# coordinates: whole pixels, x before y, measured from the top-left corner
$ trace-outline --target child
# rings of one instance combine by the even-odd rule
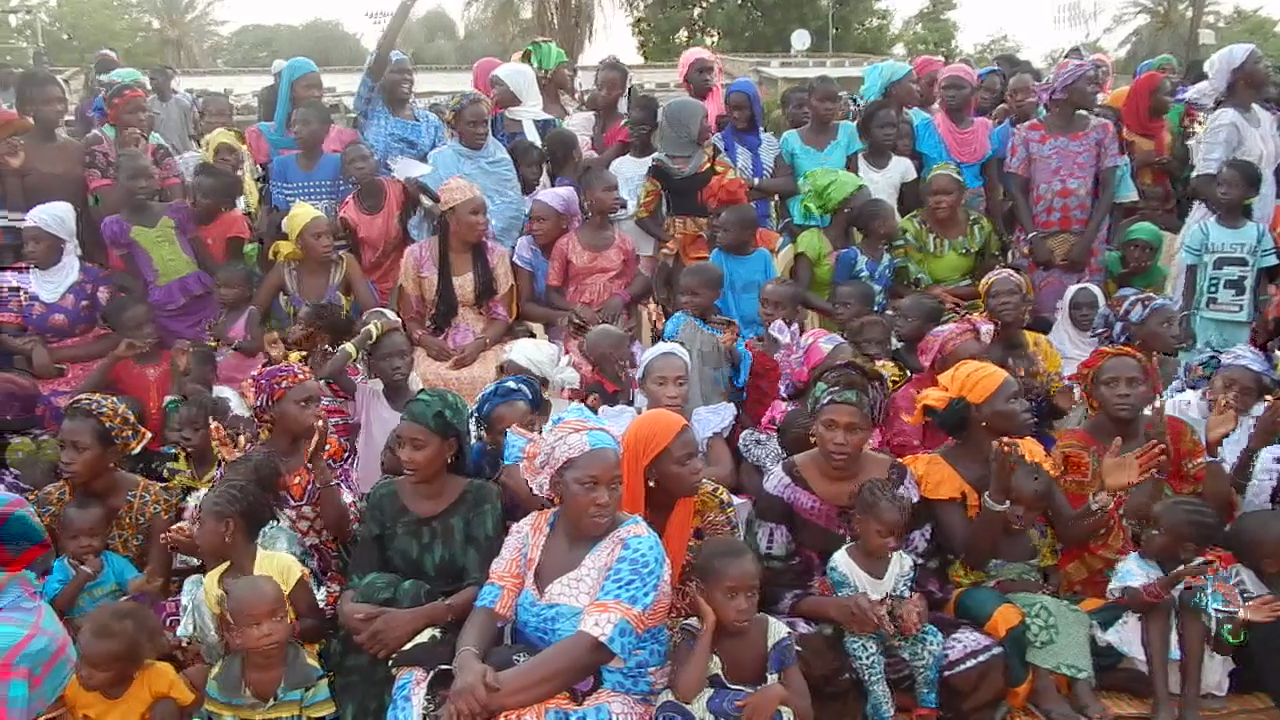
[[[1065,291],[1048,338],[1062,359],[1062,377],[1069,377],[1075,373],[1080,363],[1086,359],[1098,345],[1098,340],[1092,333],[1093,324],[1098,313],[1105,303],[1103,293],[1096,285],[1084,283],[1071,286]]]
[[[830,297],[830,304],[833,311],[832,315],[842,335],[850,339],[852,326],[855,321],[870,315],[875,309],[877,297],[876,289],[869,283],[859,280],[851,280],[832,286]]]
[[[920,365],[918,354],[919,344],[930,331],[941,324],[946,311],[945,305],[934,295],[927,293],[914,293],[900,301],[894,315],[894,333],[899,345],[892,353],[893,358],[913,375],[929,370]]]
[[[899,548],[911,514],[910,502],[888,479],[872,478],[857,489],[854,501],[853,530],[857,539],[834,553],[827,565],[827,576],[837,597],[851,599],[863,594],[875,607],[879,630],[872,634],[845,633],[844,645],[855,672],[862,682],[867,696],[866,717],[870,720],[891,720],[896,712],[894,700],[885,675],[885,653],[891,650],[907,661],[913,676],[917,707],[915,717],[937,717],[938,689],[943,653],[943,636],[937,628],[927,622],[927,612],[922,597],[912,589],[915,577],[914,560]]]
[[[368,146],[361,142],[347,146],[342,153],[343,173],[357,189],[343,201],[338,211],[339,233],[357,258],[364,274],[374,286],[381,304],[388,305],[399,276],[401,260],[408,243],[408,221],[418,210],[417,196],[409,191],[405,184],[396,178],[377,176],[378,165]]]
[[[273,213],[264,214],[270,221],[263,236],[270,238],[277,237],[280,217],[288,212],[296,202],[310,204],[331,219],[335,217],[341,203],[350,191],[350,185],[343,179],[341,154],[324,151],[324,144],[332,125],[332,117],[328,108],[320,100],[311,100],[296,107],[289,121],[289,129],[296,141],[297,153],[276,157],[271,163],[269,171],[269,191]]]
[[[1116,250],[1107,250],[1104,255],[1104,265],[1106,273],[1106,293],[1113,297],[1121,288],[1132,287],[1145,292],[1164,294],[1167,278],[1167,270],[1158,264],[1165,238],[1159,227],[1150,222],[1138,221],[1126,224]]]
[[[102,505],[85,496],[76,496],[66,504],[58,526],[59,555],[43,585],[43,596],[62,617],[76,622],[101,605],[118,601],[128,596],[159,589],[159,583],[152,583],[125,557],[106,548],[109,525],[107,511]]]
[[[577,135],[567,128],[559,127],[546,134],[543,146],[546,155],[547,169],[547,176],[551,182],[551,187],[570,187],[578,190],[582,172],[582,152]]]
[[[594,327],[585,334],[582,344],[582,352],[588,366],[581,374],[581,387],[579,399],[589,408],[596,412],[602,407],[631,405],[635,389],[635,371],[637,364],[637,357],[632,349],[633,339],[631,335],[613,325],[604,324]]]
[[[776,277],[772,252],[756,245],[756,232],[759,228],[754,206],[746,203],[725,208],[713,221],[712,227],[716,247],[711,251],[710,262],[720,268],[724,275],[725,286],[716,304],[722,313],[737,323],[747,338],[755,338],[764,333],[766,327],[761,319],[759,307],[764,286]]]
[[[215,129],[206,134],[202,141],[201,157],[204,162],[209,162],[235,174],[241,184],[241,191],[235,206],[250,218],[257,219],[262,194],[257,180],[262,171],[254,162],[253,157],[245,141],[244,133],[230,124],[228,126]],[[255,243],[246,250],[246,259],[252,261],[256,259],[250,256],[257,251],[258,245]],[[231,116],[230,104],[227,100],[228,107],[227,114]]]
[[[692,570],[702,590],[695,598],[699,616],[682,621],[675,632],[673,667],[670,689],[659,698],[655,716],[719,720],[749,716],[765,718],[781,717],[808,720],[814,717],[809,691],[800,671],[794,634],[784,623],[758,610],[762,568],[749,547],[737,537],[723,536],[708,538],[700,549]]]
[[[172,666],[154,659],[167,649],[164,631],[159,619],[150,608],[138,603],[123,601],[101,605],[85,617],[77,638],[78,661],[75,675],[62,696],[67,710],[73,718],[148,718],[152,720],[179,720],[196,707],[198,696]]]
[[[522,193],[525,198],[527,214],[533,195],[543,187],[545,167],[547,161],[546,154],[540,146],[525,138],[520,138],[511,143],[507,150],[517,171]]]
[[[632,98],[628,106],[627,127],[631,138],[628,153],[612,161],[608,169],[618,180],[623,206],[613,217],[622,233],[631,238],[640,258],[641,272],[652,277],[656,266],[656,243],[653,237],[638,227],[635,220],[639,203],[641,190],[656,154],[653,138],[658,122],[659,104],[655,96],[644,94]]]
[[[176,425],[176,458],[165,467],[164,477],[166,484],[178,493],[187,494],[195,490],[210,487],[222,466],[223,459],[214,445],[212,428],[216,418],[225,419],[227,414],[222,404],[212,395],[205,394],[171,404],[170,416]]]
[[[204,713],[211,720],[234,720],[238,718],[337,718],[337,712],[324,671],[317,659],[293,638],[293,629],[288,621],[289,606],[285,595],[271,578],[252,575],[227,581],[223,611],[229,654],[214,666],[208,677]]]
[[[577,192],[571,188],[550,188],[535,192],[530,202],[527,221],[528,233],[518,238],[512,257],[518,300],[518,318],[523,321],[543,324],[549,340],[562,342],[565,328],[572,312],[553,308],[548,299],[547,284],[553,249],[560,239],[578,227],[582,221],[581,203]]]
[[[1244,692],[1257,690],[1268,693],[1274,703],[1280,696],[1280,675],[1274,662],[1274,654],[1280,626],[1276,621],[1280,616],[1280,601],[1275,592],[1280,583],[1280,511],[1272,509],[1244,513],[1238,516],[1227,531],[1228,546],[1239,563],[1231,567],[1231,583],[1240,593],[1243,604],[1240,612],[1221,635],[1227,642],[1238,646],[1233,657],[1238,666],[1233,675],[1233,691]]]
[[[810,118],[809,97],[809,88],[806,84],[789,86],[782,94],[780,98],[780,105],[783,112],[786,129],[797,130],[807,124]]]
[[[263,327],[257,308],[252,305],[255,283],[255,273],[247,264],[230,264],[219,269],[215,277],[221,311],[211,328],[210,334],[217,347],[217,379],[220,384],[239,388],[262,363]]]
[[[216,350],[205,344],[189,348],[175,348],[174,353],[177,357],[177,364],[182,371],[181,388],[181,397],[187,399],[207,395],[215,398],[215,406],[219,408],[216,414],[223,419],[232,416],[243,418],[251,418],[251,413],[237,387],[217,383],[217,359]]]
[[[1197,592],[1188,592],[1186,580],[1219,571],[1204,556],[1211,546],[1218,544],[1223,521],[1211,507],[1197,497],[1177,496],[1162,500],[1152,509],[1152,524],[1143,532],[1139,549],[1129,554],[1116,565],[1107,589],[1108,600],[1120,600],[1131,610],[1104,632],[1102,639],[1125,656],[1125,662],[1149,674],[1153,689],[1152,718],[1175,718],[1174,693],[1180,693],[1183,717],[1198,712],[1201,694],[1225,696],[1228,689],[1228,675],[1233,665],[1232,660],[1209,649],[1212,638],[1204,614],[1192,604]]]
[[[154,449],[163,444],[165,415],[164,400],[166,396],[183,394],[174,381],[182,378],[174,370],[172,352],[162,346],[154,312],[145,300],[133,295],[118,295],[108,302],[103,313],[106,324],[120,338],[117,345],[84,381],[78,392],[108,392],[136,398],[144,409],[138,420],[154,435],[148,445]]]
[[[890,392],[895,391],[907,381],[909,375],[906,369],[899,362],[892,358],[892,331],[889,321],[882,315],[869,315],[853,321],[849,327],[847,339],[855,351],[871,361],[872,365],[884,376]]]
[[[663,333],[663,340],[677,342],[688,350],[692,359],[689,381],[688,407],[697,407],[739,399],[749,375],[751,358],[737,325],[730,319],[716,314],[716,302],[723,291],[724,275],[718,266],[708,262],[698,262],[686,267],[680,275],[678,288],[681,309],[666,321]]]
[[[830,222],[824,227],[810,227],[799,234],[795,242],[795,257],[790,276],[806,291],[804,305],[827,318],[834,314],[828,300],[834,280],[835,261],[843,250],[849,248],[854,228],[853,198],[863,189],[862,181],[847,170],[819,167],[805,174],[799,181],[803,204],[811,215],[830,216]],[[838,329],[833,320],[823,319],[823,328],[833,330]]]
[[[356,333],[356,322],[339,304],[327,303],[309,303],[299,311],[296,324],[289,328],[286,338],[288,349],[305,356],[305,362],[313,373],[321,373],[341,345],[354,340]],[[354,398],[346,394],[339,385],[318,375],[321,379],[322,390],[321,405],[334,437],[347,449],[350,457],[356,430],[351,411]],[[354,364],[345,365],[348,374],[356,381],[361,377],[360,368]]]
[[[870,309],[878,313],[886,309],[891,295],[902,296],[904,288],[895,288],[895,275],[901,262],[890,255],[889,247],[899,236],[897,210],[885,201],[873,197],[859,206],[853,218],[853,224],[860,232],[858,243],[839,251],[836,257],[832,279],[835,284],[858,280],[870,283],[874,289],[874,301]]]
[[[864,141],[863,149],[855,155],[853,169],[866,183],[873,197],[886,203],[893,209],[895,223],[900,217],[900,211],[908,214],[920,206],[918,174],[914,163],[908,158],[894,153],[898,135],[901,116],[891,101],[882,99],[869,103],[858,122],[859,135]]]
[[[1278,262],[1275,245],[1267,229],[1252,219],[1248,203],[1258,196],[1261,186],[1261,175],[1256,165],[1239,158],[1225,162],[1218,174],[1216,214],[1187,230],[1180,257],[1186,266],[1181,308],[1189,312],[1189,327],[1183,329],[1184,347],[1222,351],[1239,344],[1248,344],[1255,318],[1262,318],[1268,277]]]
[[[200,504],[193,535],[202,562],[209,569],[203,580],[203,600],[217,622],[221,638],[226,638],[226,619],[222,612],[225,584],[236,578],[253,575],[266,575],[277,583],[288,599],[289,620],[296,623],[296,638],[307,643],[320,643],[328,633],[324,615],[318,604],[305,567],[291,554],[261,549],[257,545],[260,532],[277,517],[271,501],[254,483],[224,481],[214,485],[205,495]]]
[[[205,245],[212,259],[221,267],[229,262],[243,263],[245,248],[255,236],[245,215],[237,207],[237,200],[242,194],[242,182],[234,172],[210,163],[202,163],[196,168],[192,185],[192,210],[198,227],[198,237]]]
[[[743,427],[758,427],[772,404],[778,397],[782,375],[778,358],[784,347],[797,341],[801,333],[796,321],[800,312],[800,289],[788,278],[775,278],[764,284],[759,294],[759,313],[763,331],[747,340],[747,347],[751,355],[751,367],[741,408]]]

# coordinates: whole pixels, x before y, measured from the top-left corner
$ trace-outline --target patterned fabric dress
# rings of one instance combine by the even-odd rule
[[[112,186],[116,181],[117,150],[116,129],[113,125],[108,124],[90,132],[85,138],[83,144],[85,148],[84,174],[91,200],[104,188]],[[183,179],[178,162],[172,151],[156,133],[152,132],[141,152],[150,158],[162,189],[180,185]]]
[[[382,173],[390,173],[389,161],[397,157],[404,157],[425,163],[430,152],[446,143],[446,132],[442,121],[432,112],[411,99],[409,105],[413,118],[409,119],[395,115],[387,105],[378,87],[378,80],[368,71],[376,56],[371,55],[367,62],[353,101],[353,107],[357,116],[356,128],[372,151]]]
[[[694,530],[686,556],[685,567],[691,568],[704,541],[708,538],[722,536],[737,536],[739,529],[733,497],[725,487],[708,480],[701,480],[695,501],[694,518]],[[698,584],[692,572],[684,572],[673,589],[670,616],[673,622],[698,615],[694,596],[698,591]]]
[[[433,517],[420,517],[406,507],[399,493],[397,480],[386,478],[370,490],[350,566],[350,581],[346,589],[353,593],[352,601],[394,608],[414,608],[446,598],[468,587],[478,587],[485,582],[486,571],[500,548],[504,529],[500,492],[495,484],[473,479],[450,505]],[[407,711],[416,699],[413,692],[416,668],[405,668],[397,680],[387,662],[366,653],[344,629],[331,645],[325,666],[334,676],[333,690],[343,717],[353,720],[389,717],[418,718]],[[457,627],[453,627],[447,647],[442,648],[441,664],[451,661]]]
[[[930,226],[923,210],[917,210],[906,217],[899,224],[900,236],[890,250],[898,260],[896,279],[917,289],[923,289],[937,285],[947,288],[975,286],[980,279],[976,274],[989,260],[999,258],[1000,240],[990,220],[978,212],[967,212],[967,232],[960,238],[944,238]]]
[[[535,512],[512,527],[474,605],[489,608],[514,624],[514,641],[543,650],[577,632],[587,633],[609,648],[617,657],[598,671],[598,687],[578,705],[564,692],[536,705],[499,714],[499,720],[652,720],[656,695],[667,683],[667,657],[669,637],[666,623],[670,604],[670,568],[660,539],[640,517],[632,516],[596,544],[579,566],[538,591],[534,577],[559,509]]]
[[[176,520],[179,510],[179,499],[166,487],[158,483],[139,478],[136,486],[127,493],[124,505],[112,521],[107,538],[107,548],[124,556],[141,570],[147,568],[150,537],[153,523],[157,517],[170,521]],[[31,501],[41,521],[57,544],[57,530],[61,520],[63,509],[72,496],[71,488],[66,481],[59,481],[37,491]]]
[[[557,240],[551,253],[546,284],[551,287],[559,288],[569,302],[575,305],[584,305],[598,311],[611,296],[625,291],[639,272],[639,258],[631,239],[615,228],[613,244],[605,251],[593,252],[583,246],[575,230]],[[581,347],[583,336],[571,331],[564,339],[564,348],[572,357],[580,372],[590,367],[590,362],[583,357]],[[631,312],[625,312],[618,325],[629,332],[635,330]]]

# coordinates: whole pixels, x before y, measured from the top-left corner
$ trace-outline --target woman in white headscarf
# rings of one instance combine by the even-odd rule
[[[1074,374],[1079,363],[1086,359],[1098,345],[1098,341],[1092,334],[1092,326],[1098,310],[1106,303],[1101,288],[1090,283],[1079,283],[1067,288],[1058,306],[1056,318],[1048,337],[1062,359],[1062,375],[1066,377]]]
[[[1280,159],[1280,148],[1274,116],[1258,104],[1268,91],[1270,79],[1265,58],[1255,44],[1239,43],[1222,48],[1211,55],[1205,63],[1204,69],[1208,78],[1187,90],[1186,101],[1203,112],[1210,112],[1205,128],[1191,143],[1193,168],[1190,193],[1197,201],[1174,245],[1172,298],[1182,298],[1185,264],[1179,254],[1187,231],[1213,214],[1201,200],[1212,197],[1216,192],[1216,175],[1227,160],[1245,159],[1258,166],[1262,176],[1262,189],[1252,205],[1252,219],[1265,227],[1270,228],[1276,205],[1275,171]]]
[[[499,112],[492,118],[492,135],[506,148],[522,137],[541,147],[547,133],[560,125],[560,121],[544,111],[542,97],[535,71],[531,66],[516,61],[499,65],[490,76],[493,103]]]
[[[77,233],[77,215],[74,206],[64,200],[39,204],[27,211],[22,231],[24,260],[28,265],[26,292],[8,293],[0,307],[0,352],[17,356],[18,364],[36,377],[44,394],[57,407],[63,406],[97,365],[117,344],[117,338],[101,322],[103,311],[112,294],[112,287],[105,270],[81,261],[82,250]]]

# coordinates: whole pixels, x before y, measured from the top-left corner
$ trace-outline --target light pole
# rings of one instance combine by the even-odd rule
[[[833,54],[834,36],[834,18],[835,0],[828,0],[828,54]]]

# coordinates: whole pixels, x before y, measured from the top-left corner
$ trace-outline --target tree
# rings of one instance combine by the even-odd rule
[[[957,57],[959,53],[957,39],[959,31],[958,24],[950,15],[958,8],[955,0],[927,0],[926,4],[914,14],[907,18],[901,31],[900,40],[909,56],[928,55],[936,55],[951,59]]]
[[[223,62],[226,67],[245,67],[260,68],[269,66],[274,58],[309,57],[320,67],[347,66],[361,66],[366,60],[369,52],[355,35],[343,28],[341,24],[332,20],[312,20],[301,25],[246,25],[236,29],[228,36]]]
[[[1220,16],[1208,25],[1215,30],[1218,46],[1224,46],[1236,43],[1251,43],[1256,45],[1264,56],[1271,58],[1280,58],[1280,36],[1277,31],[1280,20],[1257,9],[1247,9],[1237,6],[1229,12]]]
[[[1185,63],[1185,41],[1190,31],[1190,19],[1194,11],[1190,0],[1127,0],[1117,15],[1117,21],[1109,32],[1126,30],[1118,45],[1117,74],[1131,74],[1142,61],[1163,53],[1172,53]],[[1214,25],[1219,15],[1216,3],[1210,0],[1204,4],[1204,15],[1210,26]]]
[[[222,23],[215,18],[216,0],[143,0],[141,8],[152,25],[163,49],[167,61],[176,67],[186,67],[197,66],[206,60],[206,50],[211,39],[217,36]]]
[[[707,0],[628,0],[626,8],[632,17],[632,30],[636,38],[639,51],[647,60],[655,62],[673,62],[685,48],[697,45],[709,45],[713,34],[705,18],[711,3]],[[760,17],[753,9],[756,0],[745,0],[733,4],[734,8],[745,15]]]
[[[485,33],[504,44],[519,40],[527,41],[535,37],[549,37],[565,50],[571,60],[575,62],[594,35],[597,16],[602,13],[602,0],[467,0],[464,9],[464,25],[468,27],[483,28]]]
[[[435,6],[419,17],[410,20],[402,32],[397,46],[411,56],[415,64],[441,65],[459,64],[458,54],[460,49],[461,35],[456,23],[446,10],[439,6]]]
[[[968,53],[979,67],[992,65],[993,58],[1003,54],[1019,55],[1023,50],[1022,45],[1005,33],[998,33],[990,36],[985,40],[978,44]]]
[[[153,26],[137,0],[60,0],[36,7],[42,26],[42,34],[51,65],[79,67],[88,65],[97,50],[107,47],[114,48],[128,65],[144,68],[161,64],[165,59],[162,45]],[[35,46],[35,23],[32,15],[22,15],[16,34],[26,44]]]

